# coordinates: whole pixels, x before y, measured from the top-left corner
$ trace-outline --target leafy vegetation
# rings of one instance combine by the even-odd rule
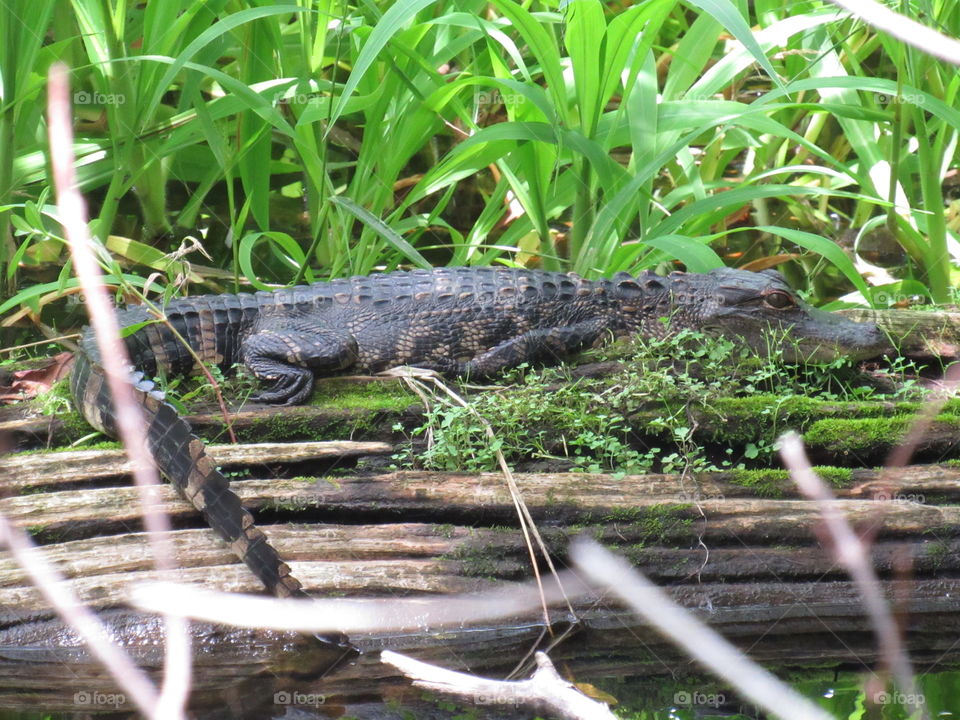
[[[0,116],[0,323],[74,325],[77,313],[38,312],[75,292],[45,170],[44,85],[49,64],[62,59],[72,67],[80,177],[113,282],[130,296],[146,288],[174,294],[184,282],[216,290],[284,283],[406,265],[516,263],[574,270],[587,275],[660,266],[675,259],[697,272],[722,264],[783,267],[794,283],[822,302],[853,288],[879,306],[917,296],[945,303],[951,294],[948,244],[960,224],[957,201],[943,195],[943,180],[956,173],[959,78],[954,69],[878,34],[822,0],[652,0],[619,7],[583,0],[564,5],[406,0],[394,3],[121,3],[75,0],[55,14],[51,0],[14,0],[0,9],[5,71]],[[901,4],[947,34],[960,35],[960,6],[947,0]],[[867,258],[892,257],[893,281],[876,294],[868,288],[849,257],[854,243]]]
[[[867,414],[882,423],[906,426],[918,405],[901,401],[920,398],[922,391],[906,376],[907,364],[899,367],[904,376],[890,395],[878,389],[845,360],[784,368],[781,349],[763,358],[728,338],[708,338],[699,332],[683,329],[664,339],[638,339],[613,351],[623,367],[611,377],[573,379],[567,369],[532,370],[524,366],[506,378],[503,386],[474,395],[468,408],[436,398],[424,425],[413,434],[430,437],[425,449],[409,450],[398,458],[405,463],[446,470],[495,470],[497,450],[510,461],[549,460],[587,471],[624,473],[701,471],[770,466],[777,437],[786,430],[816,427],[821,437],[831,429],[825,417]],[[496,439],[490,441],[483,422],[491,424]],[[887,401],[862,407],[862,400]],[[898,413],[893,420],[884,417],[892,411]],[[851,432],[839,429],[840,436],[849,437]]]

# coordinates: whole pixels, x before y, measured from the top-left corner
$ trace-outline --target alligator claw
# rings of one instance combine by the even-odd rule
[[[259,403],[281,405],[292,405],[301,404],[312,393],[314,377],[309,371],[304,373],[280,378],[270,388],[251,396],[251,401]]]

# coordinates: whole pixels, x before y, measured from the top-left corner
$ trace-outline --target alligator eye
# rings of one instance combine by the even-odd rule
[[[776,309],[784,309],[796,305],[792,297],[786,293],[782,292],[773,292],[764,296],[764,302],[769,306]]]

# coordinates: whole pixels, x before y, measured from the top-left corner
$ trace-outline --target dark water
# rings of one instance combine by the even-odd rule
[[[622,701],[616,712],[624,718],[651,720],[706,720],[710,718],[724,718],[730,720],[758,720],[773,717],[760,711],[749,703],[741,701],[729,688],[705,677],[676,681],[655,680],[634,682],[627,680],[597,683]],[[867,704],[863,686],[871,679],[867,673],[816,671],[779,672],[780,677],[788,679],[793,688],[840,720],[905,720],[911,716],[904,703],[908,698],[893,689],[881,693],[876,704]],[[917,696],[924,702],[929,718],[947,720],[960,717],[960,670],[917,675]]]
[[[621,616],[603,613],[592,621],[569,626],[566,632],[548,638],[540,624],[519,623],[506,627],[368,637],[361,642],[363,654],[330,667],[343,654],[311,638],[295,634],[194,625],[191,717],[205,720],[236,718],[399,720],[511,720],[530,716],[516,711],[506,698],[475,698],[477,705],[436,698],[416,688],[380,660],[380,650],[388,648],[446,668],[494,678],[531,676],[530,664],[516,666],[536,648],[547,649],[559,673],[575,682],[592,684],[602,699],[616,698],[618,716],[632,720],[699,720],[707,718],[767,718],[729,688],[708,676],[650,629],[615,621]],[[867,668],[877,661],[873,633],[832,631],[820,633],[779,632],[764,622],[755,628],[743,623],[737,644],[831,714],[844,720],[907,719],[906,698],[894,691],[879,695],[879,704],[866,704],[864,684],[883,685]],[[18,646],[0,642],[0,720],[30,718],[64,719],[137,717],[132,700],[87,656],[77,638],[69,634],[56,635],[57,645],[42,647],[31,642],[30,624],[20,626]],[[917,691],[931,718],[960,718],[960,673],[954,648],[958,636],[945,621],[937,643],[927,634],[907,633],[907,643],[919,668],[936,671],[918,673]],[[157,620],[118,611],[100,618],[112,618],[112,628],[138,664],[159,683],[164,654]]]
[[[192,717],[213,720],[224,718],[273,718],[285,720],[316,720],[330,718],[369,720],[511,720],[530,716],[510,706],[483,699],[475,706],[435,697],[412,688],[399,679],[361,677],[366,673],[374,676],[377,663],[362,664],[354,681],[328,683],[262,674],[225,685],[223,673],[214,679],[196,677],[197,690],[191,703]],[[617,716],[633,720],[707,720],[717,718],[752,720],[771,717],[741,699],[728,687],[706,676],[690,675],[683,678],[647,677],[587,678],[596,689],[617,698]],[[21,687],[5,686],[0,693],[0,720],[80,720],[84,718],[119,718],[138,717],[133,706],[122,692],[94,681],[80,667],[67,664],[57,668],[36,666],[35,682],[25,681]],[[777,672],[798,691],[841,720],[907,720],[906,697],[893,689],[879,695],[879,704],[867,704],[863,686],[872,679],[869,673],[816,669]],[[931,719],[960,718],[960,670],[918,675],[917,691]]]

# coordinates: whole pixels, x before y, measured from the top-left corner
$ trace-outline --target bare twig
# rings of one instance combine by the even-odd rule
[[[524,583],[488,592],[434,598],[332,599],[319,598],[307,603],[298,600],[239,595],[208,590],[193,586],[171,583],[145,583],[131,588],[130,601],[133,606],[149,612],[164,612],[228,625],[309,632],[342,632],[348,634],[380,632],[423,632],[447,628],[459,628],[499,618],[529,615],[540,607],[541,601],[551,605],[566,601],[593,598],[595,594],[571,573],[562,571],[556,578],[549,578],[544,582],[542,596],[536,583]]]
[[[833,542],[832,547],[836,560],[849,574],[856,584],[877,636],[883,660],[891,670],[912,712],[920,709],[911,664],[904,648],[898,626],[888,605],[884,599],[879,580],[873,568],[868,547],[857,535],[835,503],[835,498],[828,488],[810,466],[800,437],[791,431],[779,439],[781,457],[801,492],[816,503]]]
[[[64,344],[77,339],[81,336],[77,333],[65,335],[42,340],[4,348],[0,347],[0,355],[8,353],[13,353],[22,350],[37,346],[49,344],[53,343]]]
[[[775,716],[789,720],[833,720],[830,715],[752,661],[726,640],[675,603],[659,588],[622,558],[611,553],[595,542],[582,538],[571,545],[571,558],[578,572],[595,585],[611,591],[627,603],[632,610],[706,667],[734,687],[742,697],[759,705]]]
[[[159,699],[156,689],[150,680],[134,663],[128,654],[112,642],[108,632],[92,612],[85,607],[70,586],[23,531],[13,526],[4,516],[0,515],[0,542],[8,548],[13,558],[24,570],[42,595],[58,613],[86,642],[91,652],[109,671],[122,689],[128,693],[133,701],[146,716],[161,717],[156,711]]]
[[[532,714],[549,716],[565,720],[616,720],[606,705],[587,697],[559,675],[545,653],[537,652],[535,656],[537,668],[530,680],[504,681],[478,677],[438,667],[392,651],[382,651],[381,661],[393,666],[412,679],[415,686],[469,700],[478,705],[508,705],[518,709],[523,708]]]
[[[87,224],[86,208],[75,179],[69,92],[68,69],[60,63],[50,68],[48,104],[50,145],[59,216],[69,243],[76,273],[84,292],[91,325],[94,329],[115,410],[118,433],[134,465],[133,479],[140,491],[144,520],[157,568],[168,571],[175,567],[174,554],[166,536],[170,529],[168,518],[156,508],[159,502],[156,492],[159,478],[145,443],[145,426],[129,380],[129,360],[95,255]],[[189,633],[183,618],[169,617],[166,621],[167,640],[164,685],[156,710],[157,717],[182,717],[189,689],[191,658]]]
[[[875,0],[829,0],[834,4],[856,15],[861,21],[878,29],[927,54],[955,65],[960,65],[960,42],[942,34],[904,15],[897,13]]]

